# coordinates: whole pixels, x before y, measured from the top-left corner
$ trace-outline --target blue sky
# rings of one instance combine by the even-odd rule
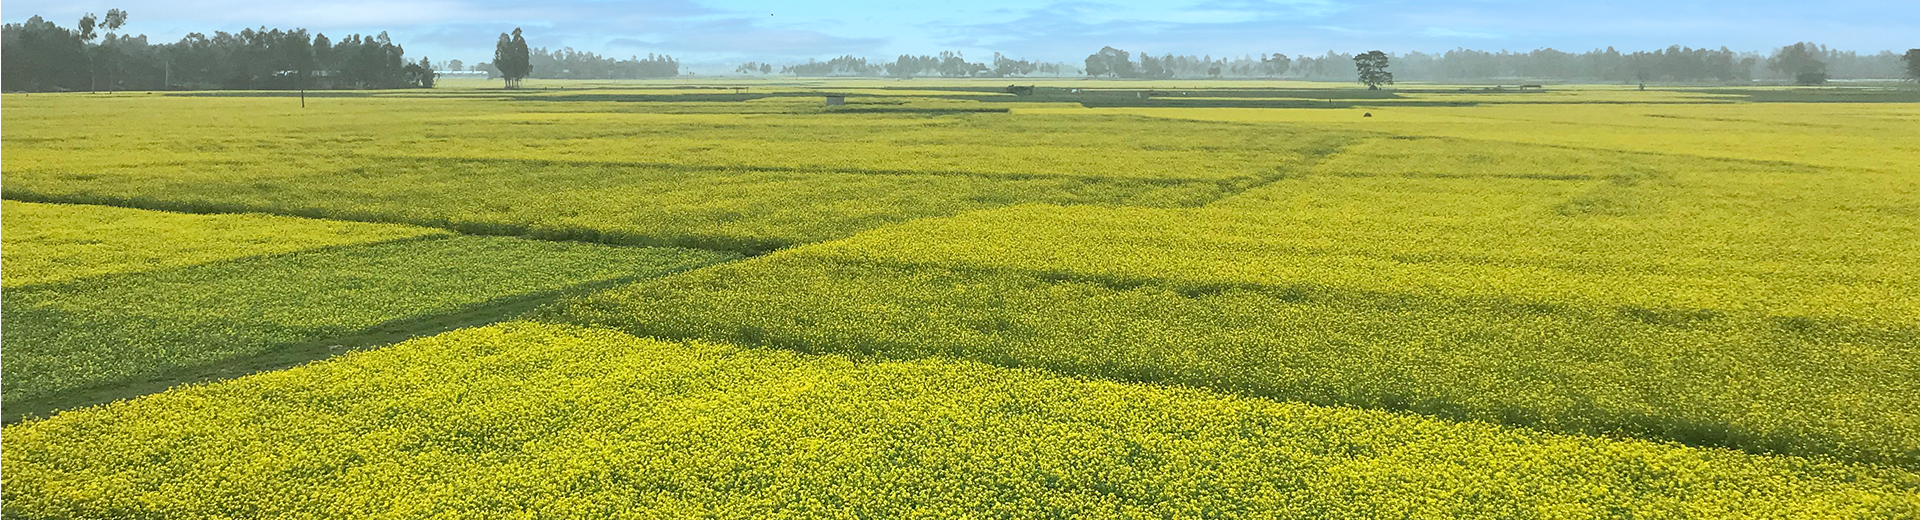
[[[1267,53],[1320,54],[1330,50],[1442,51],[1453,48],[1528,50],[1545,47],[1576,51],[1612,46],[1626,51],[1678,45],[1763,50],[1798,41],[1812,41],[1847,50],[1874,51],[1920,47],[1920,1],[1810,1],[1806,0],[1585,2],[1493,0],[1412,1],[1404,0],[1177,0],[1130,2],[1020,2],[1005,0],[918,3],[868,0],[814,3],[755,0],[665,0],[651,1],[567,0],[540,2],[489,0],[315,0],[293,3],[229,0],[189,2],[118,0],[89,6],[94,0],[10,0],[0,3],[0,19],[17,23],[37,13],[70,28],[81,14],[117,7],[131,12],[129,30],[170,42],[189,32],[237,31],[247,27],[303,27],[332,35],[386,31],[414,57],[487,61],[498,33],[520,26],[534,46],[570,47],[616,56],[665,52],[692,64],[730,64],[748,60],[788,62],[850,54],[886,60],[903,53],[927,54],[956,49],[977,60],[999,51],[1015,57],[1076,62],[1104,45],[1157,54],[1235,55]]]

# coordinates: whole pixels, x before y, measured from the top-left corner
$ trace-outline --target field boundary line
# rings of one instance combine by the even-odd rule
[[[711,165],[633,161],[608,161],[495,157],[451,157],[371,154],[354,154],[358,157],[402,161],[504,163],[561,166],[593,166],[635,168],[650,168],[680,172],[739,172],[772,173],[833,174],[886,176],[928,176],[973,177],[1014,180],[1062,179],[1095,182],[1131,182],[1154,185],[1174,185],[1231,182],[1234,177],[1216,178],[1184,177],[1180,178],[1156,177],[1132,177],[1057,173],[1011,172],[998,173],[961,170],[919,170],[749,165]]]
[[[94,195],[50,195],[13,188],[0,188],[0,199],[22,202],[102,206],[188,214],[250,214],[362,223],[406,225],[434,229],[460,235],[495,236],[554,242],[573,242],[615,247],[666,247],[731,253],[752,257],[803,244],[799,242],[719,236],[692,236],[670,237],[610,232],[584,228],[541,227],[537,225],[400,218],[374,213],[360,214],[323,208],[291,208],[276,210],[247,204],[201,201],[179,201],[146,197],[129,197]],[[731,243],[741,247],[719,247],[714,243]],[[609,235],[627,237],[623,240],[605,240]]]
[[[1274,174],[1260,179],[1253,183],[1242,186],[1236,186],[1233,190],[1224,193],[1199,207],[1205,208],[1256,189],[1278,183],[1285,180],[1304,177],[1311,174],[1311,170],[1322,162],[1345,151],[1358,143],[1376,137],[1358,137],[1324,147],[1310,149],[1308,154],[1296,163],[1277,166]]]

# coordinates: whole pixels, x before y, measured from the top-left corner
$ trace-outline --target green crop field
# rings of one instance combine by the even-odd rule
[[[348,348],[348,336],[380,336],[381,330],[404,331],[431,321],[487,309],[573,288],[667,274],[730,259],[733,255],[703,251],[535,241],[515,238],[457,236],[424,228],[255,215],[205,216],[94,206],[55,205],[7,201],[4,260],[11,270],[26,263],[27,281],[44,281],[5,289],[4,397],[8,417],[68,407],[76,400],[120,397],[141,387],[175,382],[207,371],[302,360],[302,356]],[[105,237],[101,241],[76,235],[76,230]]]
[[[675,517],[1308,518],[1908,518],[1920,515],[1920,148],[1920,101],[1908,90],[1875,87],[1714,89],[1557,86],[1517,93],[1428,84],[1386,92],[1305,83],[1051,80],[1018,97],[985,80],[533,81],[517,92],[451,83],[430,91],[330,92],[299,102],[278,92],[5,95],[3,206],[5,450],[0,451],[0,513],[17,518]],[[822,107],[822,94],[847,95],[847,106]]]

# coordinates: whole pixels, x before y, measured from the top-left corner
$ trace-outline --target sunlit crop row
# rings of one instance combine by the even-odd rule
[[[7,287],[52,283],[97,276],[148,271],[250,256],[286,253],[306,249],[370,243],[447,233],[429,228],[256,215],[194,215],[97,206],[26,203],[0,200],[0,213],[4,213],[4,261],[0,263],[0,278]]]
[[[1238,286],[1450,297],[1491,297],[1523,302],[1724,313],[1733,312],[1843,320],[1868,319],[1920,326],[1920,256],[1913,255],[1920,230],[1895,218],[1839,218],[1827,224],[1773,220],[1768,227],[1745,228],[1735,221],[1632,219],[1632,226],[1610,219],[1569,218],[1553,214],[1550,191],[1523,197],[1482,196],[1441,185],[1418,195],[1408,193],[1410,182],[1312,179],[1292,185],[1294,198],[1315,198],[1328,204],[1288,211],[1204,210],[1029,206],[974,213],[951,219],[930,219],[879,230],[809,250],[810,255],[857,261],[1011,270],[1119,283],[1152,281],[1186,289]],[[1376,195],[1419,199],[1371,204],[1379,213],[1365,213],[1366,201]],[[1524,188],[1520,181],[1484,180],[1479,185]],[[1371,194],[1345,190],[1380,189]]]
[[[956,361],[885,362],[641,339],[606,330],[516,323],[459,331],[299,368],[174,391],[7,428],[3,473],[7,513],[25,517],[178,517],[389,518],[466,515],[617,518],[1020,517],[1131,518],[1301,517],[1438,518],[1476,517],[1890,518],[1920,514],[1920,478],[1898,470],[1459,423],[1381,412],[1226,397],[1189,389],[1092,381]]]

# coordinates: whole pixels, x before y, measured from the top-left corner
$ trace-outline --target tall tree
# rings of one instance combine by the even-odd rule
[[[76,35],[83,44],[87,44],[98,38],[96,30],[98,19],[93,13],[87,13],[78,21]],[[86,55],[88,60],[89,92],[97,90],[96,72],[94,55],[98,54],[87,48]]]
[[[1387,71],[1389,64],[1389,57],[1378,49],[1353,57],[1358,73],[1358,81],[1368,86],[1369,90],[1378,90],[1381,84],[1391,85],[1394,81],[1392,73]]]
[[[107,31],[105,35],[103,43],[111,47],[103,49],[108,90],[113,90],[113,72],[117,64],[115,57],[119,54],[116,47],[117,41],[115,31],[124,26],[127,20],[127,12],[117,8],[108,10],[107,14],[101,19],[99,26]]]
[[[516,28],[512,33],[512,48],[514,59],[514,63],[518,71],[517,78],[523,78],[529,77],[534,69],[531,59],[529,46],[522,33],[521,28]]]

